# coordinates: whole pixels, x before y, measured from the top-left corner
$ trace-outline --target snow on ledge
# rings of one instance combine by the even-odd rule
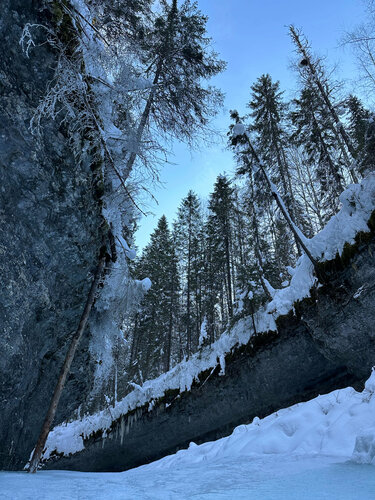
[[[168,389],[177,389],[181,392],[189,390],[200,373],[208,369],[213,369],[225,359],[225,355],[235,346],[247,344],[254,332],[251,318],[240,319],[230,330],[223,333],[215,343],[192,356],[188,361],[184,360],[168,372],[153,380],[148,380],[141,386],[135,386],[134,390],[113,407],[68,423],[63,423],[52,430],[48,438],[44,459],[48,459],[54,451],[66,455],[75,453],[84,449],[84,439],[100,430],[108,430],[113,422],[130,411],[161,398]],[[345,243],[353,244],[358,233],[370,231],[367,223],[375,207],[375,173],[371,173],[359,184],[350,185],[340,196],[342,208],[316,236],[306,242],[315,259],[327,261],[342,253]],[[304,254],[299,258],[289,286],[275,291],[272,301],[256,313],[255,318],[256,333],[276,331],[276,319],[280,316],[287,314],[293,309],[294,303],[309,296],[311,288],[317,283],[311,263]]]

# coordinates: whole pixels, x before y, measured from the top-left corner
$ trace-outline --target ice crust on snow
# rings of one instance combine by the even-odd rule
[[[152,404],[169,389],[178,389],[182,392],[190,389],[194,381],[198,379],[198,375],[205,370],[214,368],[219,364],[223,367],[220,360],[225,359],[225,354],[230,352],[233,347],[248,343],[254,332],[251,318],[242,318],[228,331],[224,332],[216,342],[195,354],[188,360],[184,360],[168,372],[155,379],[144,382],[141,390],[135,389],[110,409],[105,409],[97,413],[54,428],[48,438],[44,458],[48,459],[54,450],[65,455],[83,450],[83,439],[96,431],[109,429],[112,422],[130,411],[147,403]],[[322,261],[329,260],[342,253],[345,243],[354,244],[355,236],[360,232],[369,232],[367,223],[375,207],[375,174],[371,173],[359,184],[349,186],[340,197],[342,207],[338,214],[332,217],[323,230],[311,239],[306,239],[306,244],[315,258]],[[275,320],[293,309],[294,303],[310,296],[310,289],[318,284],[313,272],[313,266],[305,254],[299,258],[295,269],[289,271],[292,276],[289,287],[274,291],[272,301],[255,314],[254,322],[258,333],[277,330]]]

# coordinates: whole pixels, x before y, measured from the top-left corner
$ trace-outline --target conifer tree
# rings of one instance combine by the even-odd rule
[[[267,162],[276,164],[278,170],[274,173],[278,176],[282,195],[289,200],[286,204],[291,205],[291,182],[285,152],[285,146],[287,138],[284,128],[284,120],[286,109],[286,105],[282,100],[282,94],[279,82],[273,82],[269,73],[261,76],[251,88],[252,92],[251,99],[247,106],[251,109],[250,115],[253,120],[251,128],[256,134],[256,140],[257,146]]]
[[[222,284],[220,292],[220,302],[223,320],[223,324],[228,319],[232,318],[233,314],[234,289],[233,284],[234,277],[231,262],[231,254],[233,246],[233,198],[234,190],[228,178],[221,174],[217,179],[214,186],[214,190],[209,199],[208,234],[210,251],[216,268],[218,282]]]
[[[375,116],[373,113],[369,119],[366,128],[366,132],[363,150],[360,152],[358,160],[359,169],[362,175],[365,175],[375,169]]]
[[[364,108],[360,100],[355,95],[351,95],[346,99],[345,103],[349,113],[348,121],[349,121],[348,131],[355,149],[355,157],[358,158],[358,155],[363,151],[365,147],[366,137],[366,133],[368,126],[368,122],[371,115],[370,111]]]
[[[221,270],[217,253],[215,227],[213,220],[209,217],[205,220],[204,233],[204,261],[203,284],[202,290],[203,294],[202,300],[203,308],[203,312],[205,320],[205,329],[207,336],[206,343],[213,343],[216,339],[221,330],[219,310],[219,300],[222,289],[223,274]]]
[[[247,106],[252,110],[250,114],[253,120],[251,129],[255,134],[257,148],[268,165],[275,165],[275,168],[269,173],[275,180],[281,195],[285,201],[286,206],[293,222],[298,223],[302,222],[297,218],[300,211],[294,198],[292,186],[291,174],[287,159],[286,147],[287,141],[287,134],[285,129],[286,105],[282,100],[282,94],[279,82],[272,82],[270,75],[266,74],[261,76],[251,88],[252,91],[251,100]],[[299,245],[296,240],[297,249],[299,252]]]
[[[200,233],[202,226],[202,218],[200,204],[197,196],[193,191],[189,191],[187,196],[182,201],[178,209],[177,219],[174,224],[174,233],[180,270],[181,270],[182,298],[181,302],[183,311],[181,315],[180,327],[185,334],[186,342],[186,351],[189,356],[198,346],[201,321],[200,276],[203,263],[203,257],[201,249]]]
[[[133,141],[133,150],[129,153],[126,176],[130,174],[139,151],[139,146],[151,123],[155,125],[158,133],[176,137],[191,143],[193,135],[204,131],[210,117],[215,115],[223,97],[220,91],[203,83],[223,70],[225,65],[210,48],[210,39],[206,34],[206,26],[207,18],[200,13],[196,3],[185,0],[179,8],[177,0],[172,0],[170,6],[166,0],[161,0],[161,14],[154,18],[152,24],[139,41],[142,49],[142,63],[145,68],[145,75],[152,83]]]
[[[292,141],[298,146],[303,148],[308,163],[315,171],[315,177],[320,185],[320,200],[321,206],[324,210],[327,218],[331,217],[337,210],[340,195],[344,188],[342,175],[337,154],[338,146],[335,134],[332,128],[331,118],[322,102],[321,97],[314,88],[310,86],[306,86],[301,92],[299,99],[293,99],[293,110],[290,115],[294,130],[291,136]]]
[[[172,343],[176,330],[178,310],[179,277],[177,266],[177,260],[173,238],[169,229],[166,217],[162,215],[155,230],[151,236],[150,242],[144,250],[138,265],[137,272],[150,278],[152,285],[142,301],[135,322],[132,354],[133,366],[132,370],[142,374],[143,378],[156,376],[164,371],[168,371],[171,365]]]
[[[250,291],[253,296],[254,283],[259,284],[266,299],[271,300],[271,296],[266,285],[265,278],[265,274],[269,277],[272,273],[272,259],[270,247],[266,240],[266,230],[262,225],[264,214],[264,191],[261,187],[262,181],[258,171],[251,158],[246,155],[237,152],[234,147],[235,156],[238,166],[236,173],[239,176],[246,176],[246,180],[243,205],[243,208],[248,229],[247,257],[246,267],[243,271],[244,276],[243,281],[243,289],[245,289],[245,283],[253,283]],[[252,258],[249,257],[252,253]]]
[[[124,41],[121,43],[131,43],[133,50],[137,51],[137,46],[144,36],[147,25],[150,21],[152,14],[151,8],[154,0],[89,0],[88,5],[95,15],[94,20],[94,27],[100,32],[104,34],[104,41],[109,44],[119,43],[119,39]]]
[[[231,140],[232,146],[242,146],[243,150],[238,150],[238,153],[247,157],[249,162],[251,158],[255,168],[260,171],[266,186],[271,194],[290,229],[294,237],[312,264],[319,279],[324,282],[325,277],[319,268],[317,261],[312,254],[309,248],[307,239],[298,227],[293,221],[277,188],[271,179],[268,173],[269,167],[264,162],[255,149],[253,145],[248,132],[242,123],[237,111],[231,111],[231,117],[235,120],[235,124],[231,130],[232,137]]]
[[[347,168],[353,182],[358,182],[358,178],[356,172],[353,162],[356,156],[355,148],[349,135],[339,117],[336,104],[332,98],[332,90],[330,87],[326,73],[320,59],[312,55],[309,42],[300,30],[291,25],[288,29],[292,40],[300,57],[299,66],[302,76],[308,84],[314,88],[319,94],[327,110],[331,116],[333,124],[333,128]]]

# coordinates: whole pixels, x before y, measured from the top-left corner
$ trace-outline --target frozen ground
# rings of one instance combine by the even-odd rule
[[[78,499],[125,499],[134,500],[161,499],[235,499],[288,499],[375,500],[375,370],[360,393],[351,388],[336,391],[276,412],[263,419],[255,418],[251,424],[238,426],[230,436],[198,446],[192,442],[187,449],[148,465],[122,473],[87,473],[56,471],[41,471],[34,475],[21,472],[0,472],[0,499],[18,500],[33,499],[73,500]]]
[[[133,500],[206,499],[219,500],[223,499],[234,500],[246,499],[257,500],[279,499],[296,500],[329,500],[373,500],[375,496],[375,468],[370,465],[358,465],[334,458],[321,456],[311,457],[305,456],[272,455],[252,458],[248,456],[222,459],[201,463],[194,463],[163,468],[157,467],[153,464],[122,473],[85,473],[58,471],[43,471],[33,476],[23,473],[0,473],[0,499],[15,500],[35,499],[46,500],[126,499]]]

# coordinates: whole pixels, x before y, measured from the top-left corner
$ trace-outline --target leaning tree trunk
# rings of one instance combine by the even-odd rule
[[[168,16],[168,26],[165,39],[159,56],[153,81],[151,90],[141,117],[141,119],[136,134],[134,147],[138,148],[142,138],[145,129],[148,122],[151,110],[154,103],[157,88],[160,78],[162,75],[164,64],[168,56],[168,52],[172,46],[171,37],[174,23],[177,13],[177,0],[173,0],[171,9]],[[123,176],[125,180],[128,178],[132,170],[136,159],[138,155],[138,151],[132,151],[127,162],[125,171]]]
[[[319,268],[317,260],[313,257],[310,251],[305,244],[304,239],[295,225],[292,220],[280,196],[275,189],[266,171],[265,167],[263,163],[258,156],[247,134],[244,134],[251,153],[257,165],[260,169],[266,181],[267,185],[271,192],[279,208],[287,222],[296,240],[300,245],[304,252],[311,262],[314,268],[316,274],[318,279],[322,282],[326,281],[322,272]]]
[[[86,302],[78,327],[73,337],[58,379],[50,404],[48,411],[31,459],[29,468],[29,472],[34,473],[36,472],[40,463],[45,445],[55,416],[61,395],[76,351],[86,325],[95,300],[95,296],[103,271],[106,258],[106,251],[102,248],[99,260]]]

